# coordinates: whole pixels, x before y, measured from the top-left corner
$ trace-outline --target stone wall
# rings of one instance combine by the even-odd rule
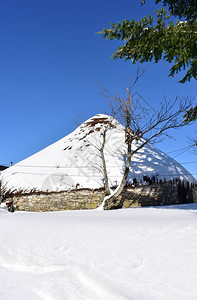
[[[87,190],[75,190],[73,191],[67,191],[56,193],[58,192],[46,193],[38,193],[14,196],[6,199],[7,202],[11,201],[13,202],[14,210],[27,211],[53,211],[66,210],[89,209],[93,209],[98,207],[102,202],[104,195],[102,191],[93,190],[95,191]]]
[[[66,191],[62,192],[42,193],[26,194],[16,195],[6,199],[6,203],[13,204],[14,210],[27,211],[55,211],[64,210],[87,209],[94,209],[101,205],[104,197],[104,190],[77,189],[79,190]],[[134,207],[158,205],[164,205],[186,203],[196,202],[197,193],[193,190],[188,191],[184,198],[180,196],[179,190],[177,185],[173,185],[169,183],[164,183],[161,185],[139,186],[125,188],[122,194],[116,200],[106,201],[104,209],[112,209]]]
[[[197,203],[197,185],[196,185],[193,190],[193,202]]]
[[[194,189],[189,190],[185,193],[184,198],[182,196],[177,185],[170,182],[166,182],[158,185],[147,185],[143,186],[129,187],[125,188],[122,194],[116,199],[105,202],[105,209],[127,208],[130,207],[151,206],[162,205],[168,205],[179,204],[190,203],[195,201],[196,197]]]

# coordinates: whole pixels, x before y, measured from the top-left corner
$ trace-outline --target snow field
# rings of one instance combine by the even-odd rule
[[[192,300],[197,299],[197,261],[196,257],[197,245],[197,204],[185,205],[126,209],[110,211],[89,210],[42,213],[26,213],[20,212],[12,214],[1,208],[0,213],[1,236],[0,243],[0,300],[7,300],[15,299],[20,300],[71,300],[85,299],[100,300],[126,299],[139,300],[184,300],[188,299]]]

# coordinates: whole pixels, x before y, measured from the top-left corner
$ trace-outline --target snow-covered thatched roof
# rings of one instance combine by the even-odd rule
[[[111,186],[117,185],[120,181],[122,177],[126,155],[125,133],[124,128],[118,121],[106,115],[98,114],[86,121],[70,134],[35,154],[27,158],[2,172],[2,181],[7,190],[24,190],[28,191],[32,190],[41,191],[59,191],[77,188],[89,188],[93,189],[103,187],[104,183],[104,179],[102,169],[102,163],[98,148],[101,147],[102,139],[102,135],[104,128],[110,128],[107,132],[107,139],[105,147],[105,155],[110,185]],[[169,180],[175,178],[180,178],[191,182],[195,180],[189,172],[173,159],[148,143],[143,149],[132,158],[128,182],[132,183],[133,178],[139,180],[146,176]]]

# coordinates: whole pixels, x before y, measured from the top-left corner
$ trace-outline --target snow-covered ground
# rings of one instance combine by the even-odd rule
[[[111,300],[115,299],[150,300],[192,300],[197,299],[197,204],[187,204],[187,205],[124,209],[111,211],[90,210],[41,213],[30,213],[18,212],[12,214],[1,208],[0,213],[0,226],[1,230],[0,243],[0,300],[7,300],[63,300],[88,299]]]

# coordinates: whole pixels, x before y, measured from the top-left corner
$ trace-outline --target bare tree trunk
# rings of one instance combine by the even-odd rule
[[[111,195],[110,194],[109,184],[108,177],[106,163],[104,153],[104,148],[106,141],[106,134],[107,130],[104,130],[103,135],[103,140],[102,145],[100,149],[100,151],[102,162],[104,177],[105,183],[104,181],[105,196]]]
[[[124,174],[121,182],[118,188],[115,192],[115,193],[110,196],[112,197],[108,197],[107,201],[115,201],[122,192],[125,186],[129,172],[131,159],[132,155],[131,150],[131,142],[128,143],[128,148],[126,164]]]
[[[131,159],[132,155],[131,150],[132,141],[133,139],[130,127],[131,115],[130,107],[131,103],[131,99],[129,90],[127,88],[128,99],[127,97],[126,106],[126,112],[125,110],[126,118],[126,123],[125,138],[127,145],[127,155],[126,164],[123,177],[121,182],[115,193],[112,194],[111,197],[108,197],[108,201],[115,201],[122,192],[125,186],[129,172]]]

